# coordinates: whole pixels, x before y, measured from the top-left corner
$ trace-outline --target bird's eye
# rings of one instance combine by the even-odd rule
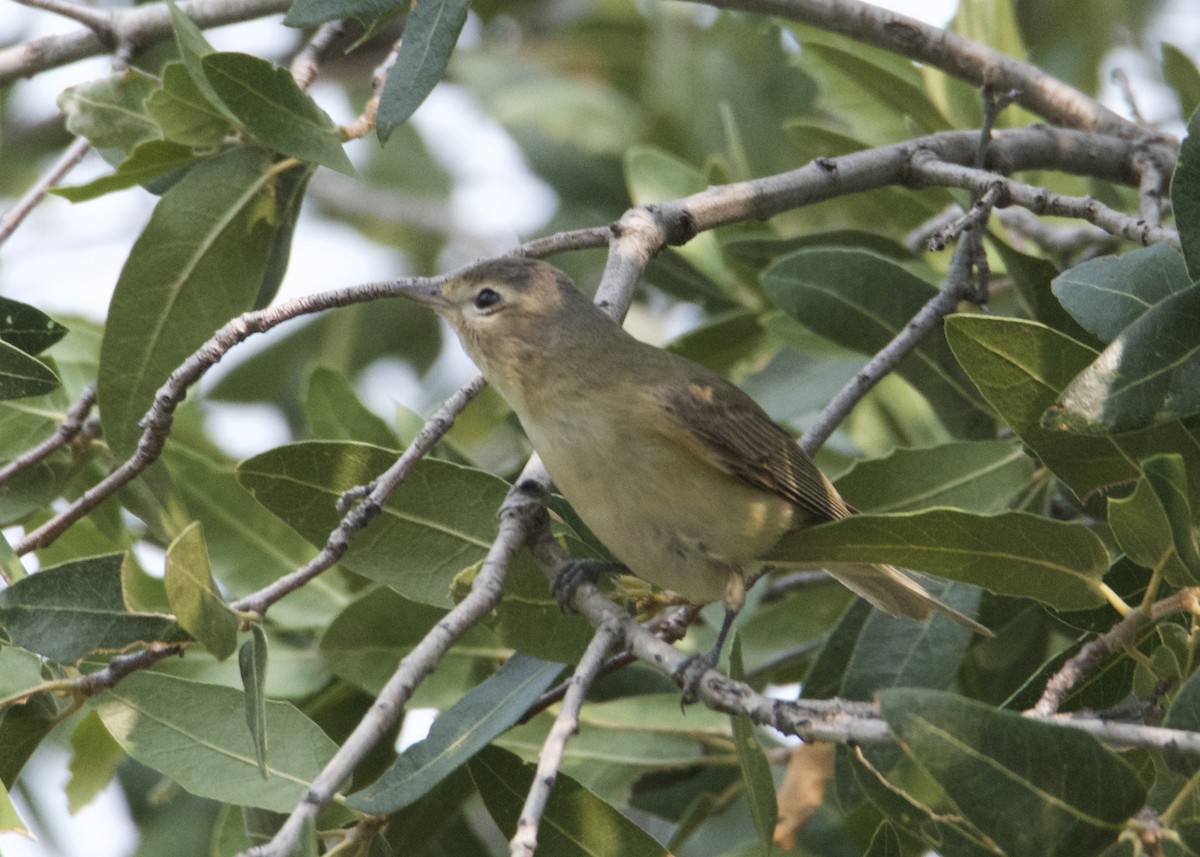
[[[476,308],[482,310],[487,309],[497,304],[500,300],[500,296],[497,292],[490,288],[484,288],[479,291],[474,300],[474,304]]]

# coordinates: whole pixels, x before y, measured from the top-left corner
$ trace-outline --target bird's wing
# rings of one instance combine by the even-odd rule
[[[801,451],[790,434],[770,419],[754,401],[724,380],[708,383],[702,378],[666,384],[656,389],[655,397],[699,455],[720,468],[750,484],[783,497],[800,507],[810,519],[820,521],[847,517],[852,511],[808,456]]]

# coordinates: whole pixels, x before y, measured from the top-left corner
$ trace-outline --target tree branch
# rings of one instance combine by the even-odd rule
[[[1200,614],[1200,587],[1190,587],[1181,590],[1153,604],[1149,610],[1141,609],[1132,611],[1106,632],[1086,644],[1049,679],[1039,700],[1026,714],[1038,717],[1047,717],[1056,713],[1069,692],[1112,654],[1135,644],[1141,633],[1165,617],[1177,612],[1188,612],[1194,615]]]
[[[0,88],[15,80],[112,50],[115,44],[126,43],[142,50],[171,36],[169,10],[165,2],[115,9],[108,12],[111,40],[107,43],[90,28],[63,35],[47,36],[5,49],[0,51]],[[291,4],[290,0],[192,0],[178,3],[180,10],[202,29],[249,20],[287,11]]]
[[[600,624],[572,675],[560,710],[539,754],[539,759],[535,776],[519,816],[516,831],[510,842],[510,857],[532,857],[537,847],[538,830],[544,810],[557,776],[567,741],[579,729],[579,714],[588,690],[594,682],[605,662],[605,654],[621,641],[621,629],[616,623],[607,622]]]
[[[83,429],[96,400],[95,384],[88,384],[78,399],[66,412],[63,421],[58,425],[53,435],[29,450],[0,467],[0,485],[4,484],[16,473],[36,463],[72,441]]]
[[[77,136],[59,158],[0,218],[0,245],[4,244],[34,207],[43,199],[48,189],[56,184],[75,166],[79,163],[91,148],[91,143],[85,138]]]
[[[315,818],[334,796],[339,787],[396,722],[416,687],[436,666],[456,640],[498,604],[510,562],[517,551],[540,526],[545,527],[546,515],[540,492],[527,490],[527,481],[523,476],[509,492],[500,510],[499,532],[467,596],[433,627],[401,662],[366,714],[320,774],[313,780],[301,801],[270,841],[243,852],[239,857],[287,857],[295,851],[306,823]],[[525,469],[537,468],[541,465],[534,461]]]
[[[1098,133],[1132,139],[1152,133],[1143,126],[1121,117],[1090,97],[1030,64],[1013,58],[981,44],[906,16],[855,0],[695,0],[706,5],[770,15],[832,31],[937,68],[979,87],[987,86],[996,91],[1013,91],[1015,101],[1033,112],[1058,124]]]

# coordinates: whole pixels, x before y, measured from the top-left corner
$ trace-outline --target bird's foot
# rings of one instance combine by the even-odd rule
[[[715,667],[719,657],[719,648],[714,648],[708,652],[693,654],[686,658],[674,674],[674,681],[681,687],[681,708],[696,701],[697,697],[696,691],[704,674]]]
[[[594,558],[570,559],[558,570],[551,587],[551,592],[563,613],[575,612],[572,603],[575,593],[579,586],[585,582],[595,584],[602,573],[609,571],[628,573],[628,569],[622,564]]]

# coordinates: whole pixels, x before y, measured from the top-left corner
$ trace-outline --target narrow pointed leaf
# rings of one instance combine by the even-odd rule
[[[363,404],[346,376],[323,366],[317,366],[309,375],[305,397],[305,413],[310,437],[314,439],[355,441],[373,444],[385,448],[397,449],[401,447],[395,434],[385,421],[372,412]]]
[[[45,394],[59,387],[61,382],[52,369],[40,360],[8,342],[0,341],[0,399],[18,399]]]
[[[127,676],[120,684],[94,698],[91,703],[114,738],[135,759],[170,778],[192,794],[234,804],[284,812],[292,810],[338,747],[317,725],[289,703],[270,701],[266,702],[266,726],[274,751],[266,781],[260,776],[252,740],[245,724],[243,694],[237,690],[193,682],[159,673],[143,672]]]
[[[273,204],[269,153],[257,148],[238,148],[202,161],[163,196],[125,263],[111,303],[102,347],[98,392],[105,438],[119,456],[131,455],[140,436],[138,422],[151,405],[156,390],[179,364],[221,325],[250,307],[262,286],[272,232]]]
[[[770,766],[757,735],[756,727],[747,714],[731,715],[733,737],[751,816],[763,853],[770,853],[778,812],[775,789]],[[730,651],[730,677],[735,680],[743,680],[742,654],[739,637],[735,635]]]
[[[239,650],[238,662],[243,684],[245,717],[254,746],[255,757],[260,773],[264,779],[268,778],[267,759],[267,713],[265,693],[268,652],[266,633],[260,624],[254,622],[250,627],[251,637]]]
[[[988,513],[1003,511],[1018,494],[1028,486],[1035,465],[1019,443],[1009,440],[981,440],[956,442],[918,449],[897,449],[884,458],[857,461],[852,469],[835,482],[840,494],[861,511],[876,513],[910,511],[937,506],[950,506],[973,512]]]
[[[1164,80],[1175,92],[1179,100],[1183,116],[1190,116],[1200,104],[1200,70],[1186,53],[1170,43],[1164,42],[1161,45],[1161,63]]]
[[[1176,455],[1160,455],[1143,462],[1143,474],[1130,494],[1122,498],[1109,500],[1109,521],[1118,544],[1128,557],[1143,567],[1160,570],[1174,586],[1193,586],[1200,578],[1200,556],[1190,523],[1192,516],[1188,495],[1188,477],[1181,458]]]
[[[1040,419],[1062,389],[1097,356],[1093,350],[1041,324],[1010,318],[963,314],[946,319],[946,335],[957,358],[984,395],[1040,460],[1081,499],[1104,487],[1136,479],[1140,472],[1139,461],[1161,451],[1182,454],[1188,472],[1193,505],[1197,501],[1197,480],[1200,476],[1200,445],[1180,424],[1170,423],[1120,436],[1073,436],[1043,428]]]
[[[300,90],[290,72],[259,57],[235,52],[214,52],[201,58],[201,67],[210,85],[224,104],[250,133],[266,146],[282,154],[319,164],[350,175],[357,173],[345,153],[338,128],[309,95]]]
[[[1104,603],[1099,584],[1110,563],[1108,553],[1100,539],[1086,527],[1017,512],[983,516],[952,509],[934,509],[923,512],[891,515],[859,515],[785,535],[763,561],[820,567],[823,563],[850,562],[888,563],[983,587],[993,592],[1032,598],[1060,609],[1077,609]]]
[[[1074,319],[1103,342],[1111,342],[1126,328],[1163,300],[1190,287],[1192,283],[1183,258],[1179,251],[1164,243],[1131,250],[1119,256],[1105,256],[1080,263],[1058,275],[1053,282],[1053,294]]]
[[[1043,417],[1043,426],[1077,433],[1096,434],[1126,433],[1200,413],[1200,286],[1194,286],[1163,299],[1119,334],[1091,365],[1074,378]]]
[[[815,248],[795,252],[769,267],[762,276],[763,289],[780,309],[840,345],[865,354],[875,354],[901,332],[919,310],[937,292],[933,286],[888,258],[865,252],[840,248]],[[985,402],[955,361],[943,337],[936,332],[922,341],[897,367],[897,371],[927,398],[945,424],[958,436],[981,437],[994,434],[994,424]]]
[[[367,26],[382,17],[392,16],[407,10],[410,4],[409,0],[294,0],[284,19],[285,24],[292,27],[305,28],[341,18],[355,18]]]
[[[613,807],[561,772],[556,778],[538,832],[539,850],[557,857],[663,857],[668,851],[648,834]],[[506,837],[514,835],[521,809],[534,777],[534,769],[509,752],[496,747],[488,747],[476,755],[469,764],[469,770],[487,809]]]
[[[87,201],[112,192],[143,184],[170,171],[196,162],[199,158],[192,148],[178,143],[155,139],[139,143],[113,173],[100,177],[82,185],[51,188],[50,192],[74,202]]]
[[[0,297],[0,340],[30,355],[35,355],[58,342],[67,332],[67,328],[48,316],[36,307],[8,298]]]
[[[389,74],[381,94],[377,118],[377,134],[384,143],[395,128],[407,121],[441,79],[467,17],[470,0],[416,0],[406,20],[404,36],[394,65]]]
[[[1096,854],[1117,838],[1126,821],[1143,806],[1146,794],[1132,768],[1091,736],[1068,727],[1034,721],[1014,712],[999,710],[949,694],[896,688],[879,694],[883,716],[903,741],[904,749],[936,779],[963,814],[1011,857],[1052,857]]]
[[[435,460],[419,460],[403,483],[391,495],[378,518],[355,538],[341,565],[388,586],[413,601],[451,607],[450,583],[462,569],[483,559],[496,533],[495,515],[508,489],[505,482],[483,472]],[[311,441],[276,448],[239,464],[238,480],[265,506],[314,544],[323,545],[341,517],[335,505],[343,492],[371,481],[394,462],[394,452],[367,445]]]
[[[343,610],[320,636],[321,661],[337,676],[374,695],[381,690],[400,662],[445,617],[446,609],[409,601],[387,587],[379,586],[368,590]],[[415,691],[413,705],[446,708],[459,700],[467,689],[476,685],[490,674],[495,664],[510,653],[487,628],[477,625],[463,634],[440,662],[437,670],[423,681]]]
[[[185,14],[180,10],[174,0],[166,0],[170,13],[171,23],[176,45],[181,59],[195,87],[210,107],[217,110],[230,122],[237,125],[238,120],[221,99],[206,77],[202,64],[203,57],[216,52],[214,47],[210,44],[199,27]]]
[[[883,821],[877,828],[863,857],[902,857],[903,853],[897,833],[889,821]]]
[[[1192,281],[1200,280],[1200,110],[1195,110],[1190,116],[1185,137],[1180,146],[1178,161],[1171,182],[1170,195],[1183,252]]]
[[[0,833],[13,833],[31,836],[29,831],[13,802],[8,790],[2,782],[0,782]]]
[[[72,754],[69,766],[70,778],[64,789],[72,815],[91,802],[111,781],[119,763],[126,758],[123,750],[109,733],[96,713],[92,711],[87,713],[71,733],[70,742]]]
[[[166,558],[165,587],[171,608],[181,626],[193,636],[220,661],[234,653],[239,620],[218,592],[213,577],[201,525],[198,521],[188,526],[169,547]]]
[[[990,242],[1003,260],[1005,268],[1033,319],[1071,337],[1084,341],[1088,339],[1088,329],[1069,310],[1063,302],[1063,296],[1054,290],[1059,278],[1068,276],[1070,271],[1060,275],[1059,269],[1053,262],[1041,257],[1027,255],[1016,250],[994,236],[989,235]],[[1081,265],[1070,270],[1075,272]]]
[[[148,613],[132,613],[125,603],[121,579],[124,554],[113,554],[71,562],[33,574],[0,592],[0,622],[14,644],[63,663],[74,663],[92,651],[120,651],[140,642],[187,640],[171,616]]]
[[[409,747],[375,783],[347,797],[347,804],[353,809],[374,814],[387,814],[406,807],[421,797],[517,721],[563,671],[563,666],[516,653],[498,670],[435,720],[427,738]]]

